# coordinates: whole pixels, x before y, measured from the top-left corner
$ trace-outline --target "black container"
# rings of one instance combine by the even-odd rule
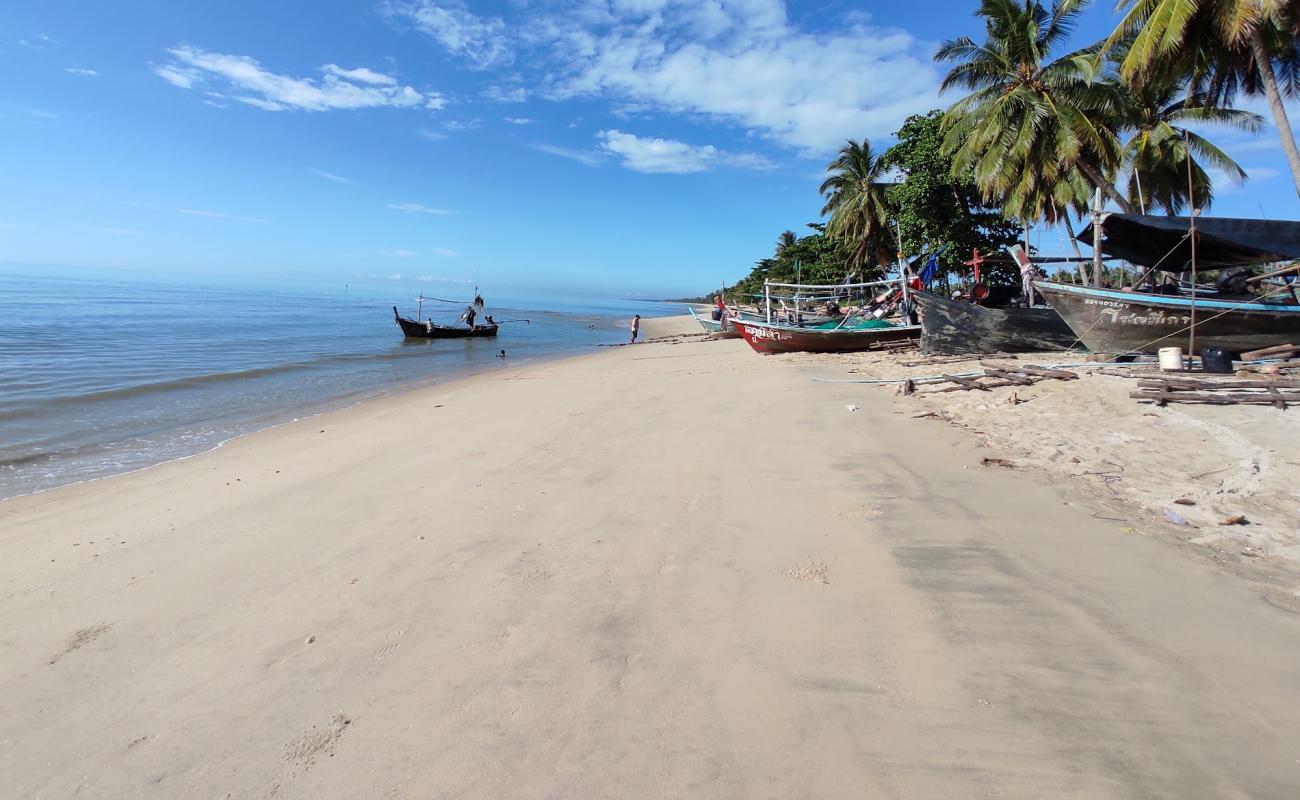
[[[1233,364],[1233,354],[1221,348],[1209,347],[1201,350],[1201,362],[1203,370],[1208,373],[1230,374],[1234,373]]]
[[[712,311],[711,316],[713,321],[719,321],[721,318],[721,308],[715,307]]]

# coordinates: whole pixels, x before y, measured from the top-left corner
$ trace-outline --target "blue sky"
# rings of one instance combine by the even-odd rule
[[[946,103],[936,95],[940,72],[930,58],[940,39],[982,33],[969,0],[919,3],[783,3],[772,0],[621,0],[477,2],[374,0],[312,2],[77,2],[8,0],[0,27],[0,261],[114,267],[343,282],[388,281],[431,287],[470,280],[520,291],[547,287],[605,295],[697,293],[742,276],[784,230],[818,219],[820,172],[842,140],[866,136],[883,148],[904,117]],[[1253,177],[1245,187],[1220,185],[1214,215],[1297,218],[1297,200],[1271,126],[1260,135],[1211,132]],[[1105,35],[1113,19],[1107,2],[1091,8],[1077,36],[1081,42]],[[1050,253],[1065,246],[1058,232],[1043,231],[1036,243]]]

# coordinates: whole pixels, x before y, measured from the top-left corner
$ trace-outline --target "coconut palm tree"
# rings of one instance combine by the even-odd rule
[[[874,257],[877,264],[886,265],[890,260],[889,235],[889,207],[887,191],[892,184],[884,180],[886,171],[880,158],[873,150],[870,142],[864,138],[860,143],[849,139],[826,169],[830,175],[820,186],[819,191],[827,200],[820,214],[830,216],[824,232],[829,238],[843,241],[849,252],[847,266],[851,269],[861,268],[869,256]]]
[[[780,234],[776,243],[775,252],[775,257],[780,258],[783,253],[797,243],[798,239],[796,234],[791,230],[786,230]]]
[[[1001,202],[1009,216],[1027,220],[1050,219],[1087,200],[1076,196],[1082,178],[1099,187],[1126,212],[1131,209],[1109,180],[1120,160],[1114,125],[1121,95],[1117,81],[1098,75],[1098,63],[1090,49],[1056,55],[1072,31],[1085,0],[1059,0],[1049,9],[1037,0],[982,0],[977,14],[986,22],[986,41],[980,44],[965,36],[944,43],[936,53],[935,60],[954,64],[942,83],[941,92],[960,87],[971,92],[951,106],[944,116],[945,148],[954,155],[954,171],[972,171],[977,185],[990,202]]]
[[[1284,96],[1295,96],[1300,88],[1300,50],[1296,34],[1300,21],[1300,4],[1292,0],[1122,0],[1120,6],[1128,9],[1108,41],[1107,46],[1131,37],[1131,43],[1120,65],[1121,74],[1130,80],[1155,71],[1189,76],[1194,87],[1205,90],[1218,105],[1227,105],[1235,91],[1265,96],[1297,189],[1300,195],[1300,155],[1284,104]]]
[[[1231,157],[1200,134],[1188,129],[1186,125],[1222,124],[1250,131],[1258,131],[1264,121],[1260,116],[1247,111],[1213,107],[1204,93],[1188,92],[1177,84],[1157,82],[1131,83],[1126,92],[1126,129],[1130,132],[1123,146],[1123,161],[1128,176],[1125,191],[1130,203],[1144,210],[1160,207],[1170,214],[1178,213],[1189,201],[1193,208],[1206,209],[1213,201],[1213,187],[1206,167],[1219,170],[1236,182],[1245,181],[1246,173]]]

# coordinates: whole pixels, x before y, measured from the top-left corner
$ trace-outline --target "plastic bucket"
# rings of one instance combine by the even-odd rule
[[[1164,371],[1180,371],[1184,369],[1183,356],[1183,351],[1181,347],[1166,347],[1158,349],[1158,361],[1160,369]]]
[[[1204,371],[1208,373],[1230,374],[1234,373],[1233,364],[1233,354],[1221,348],[1211,347],[1201,349],[1201,362]]]

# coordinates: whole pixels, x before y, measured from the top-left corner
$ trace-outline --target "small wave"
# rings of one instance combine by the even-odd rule
[[[344,353],[262,367],[201,374],[89,392],[81,394],[56,396],[42,399],[37,406],[0,412],[0,421],[44,416],[51,406],[61,407],[93,404],[109,400],[127,399],[168,392],[179,391],[216,384],[308,371],[339,364],[358,362],[386,362],[422,355],[419,353],[398,351],[386,353]]]

